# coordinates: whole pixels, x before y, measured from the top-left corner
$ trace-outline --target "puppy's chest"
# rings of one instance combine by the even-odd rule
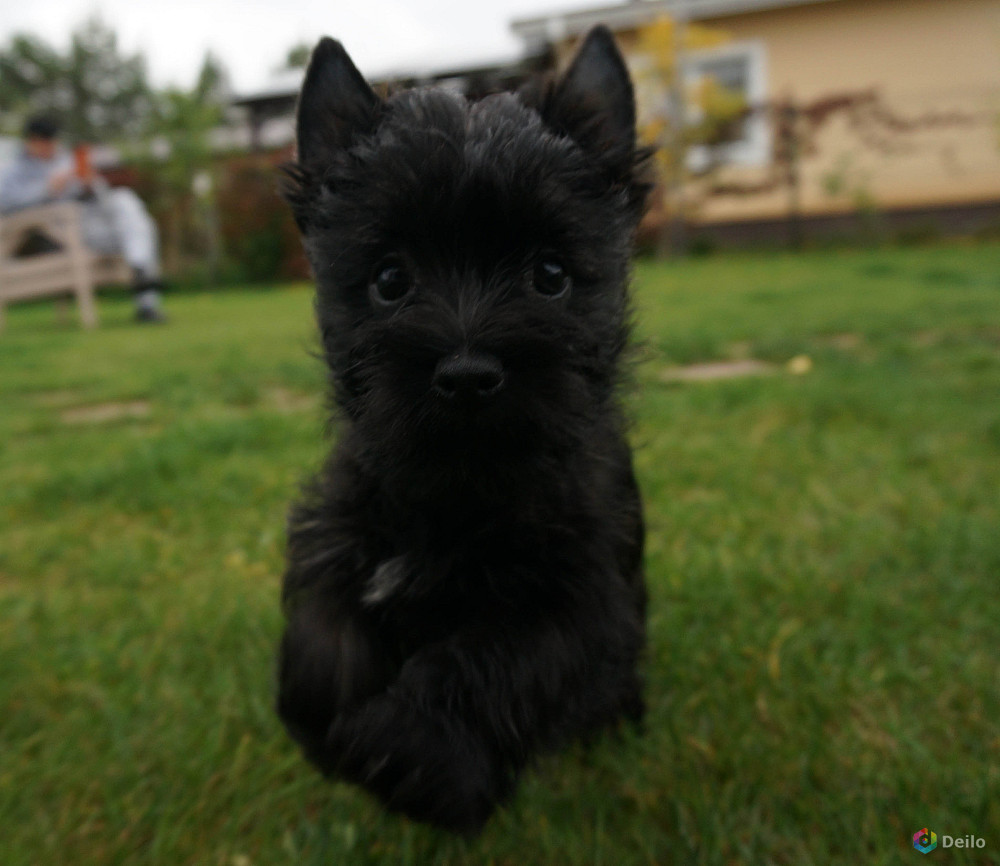
[[[361,601],[367,607],[373,610],[405,606],[411,607],[420,603],[436,604],[483,599],[496,584],[498,573],[509,573],[509,565],[498,558],[458,550],[436,553],[418,550],[409,551],[380,560],[361,586]]]
[[[543,551],[526,550],[512,538],[505,545],[503,539],[479,539],[444,549],[409,548],[404,552],[380,559],[360,585],[361,604],[372,613],[408,630],[415,622],[419,631],[447,631],[479,618],[495,616],[499,609],[515,609],[531,596],[540,574],[545,570]]]

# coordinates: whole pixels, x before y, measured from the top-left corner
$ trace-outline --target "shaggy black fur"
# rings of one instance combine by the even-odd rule
[[[531,95],[498,94],[474,103],[443,89],[411,89],[384,100],[373,94],[338,42],[324,38],[314,52],[299,102],[297,159],[287,191],[317,280],[317,314],[342,426],[335,452],[291,514],[284,600],[288,621],[280,652],[279,712],[292,735],[322,772],[364,785],[392,809],[458,832],[476,832],[512,790],[518,773],[535,753],[643,713],[637,664],[644,642],[643,521],[616,391],[627,334],[627,288],[631,242],[646,190],[638,178],[632,86],[609,31],[593,30],[562,80]]]

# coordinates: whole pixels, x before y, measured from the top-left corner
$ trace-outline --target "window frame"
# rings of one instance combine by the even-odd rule
[[[688,52],[683,61],[683,83],[686,90],[692,90],[704,74],[702,67],[721,60],[744,59],[747,65],[747,103],[752,112],[745,122],[745,134],[740,140],[716,145],[692,145],[687,154],[688,167],[693,171],[703,171],[713,165],[729,165],[757,167],[770,163],[772,133],[766,112],[762,110],[767,96],[767,63],[765,44],[760,40],[742,40],[713,48]]]

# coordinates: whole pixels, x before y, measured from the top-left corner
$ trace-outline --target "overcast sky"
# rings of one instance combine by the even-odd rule
[[[205,52],[210,49],[224,62],[237,92],[249,92],[266,83],[269,73],[280,64],[289,48],[302,41],[313,42],[324,33],[341,39],[364,73],[415,62],[420,64],[516,53],[521,43],[510,33],[509,22],[516,17],[529,17],[556,10],[599,5],[587,0],[323,0],[0,0],[0,42],[6,43],[12,32],[30,32],[43,38],[62,50],[68,45],[70,32],[96,12],[118,33],[121,46],[125,52],[144,52],[154,84],[191,86]]]

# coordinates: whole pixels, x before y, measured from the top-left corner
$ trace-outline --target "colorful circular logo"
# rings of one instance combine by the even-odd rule
[[[913,836],[913,844],[915,849],[925,854],[937,847],[937,834],[925,828],[916,832]]]

